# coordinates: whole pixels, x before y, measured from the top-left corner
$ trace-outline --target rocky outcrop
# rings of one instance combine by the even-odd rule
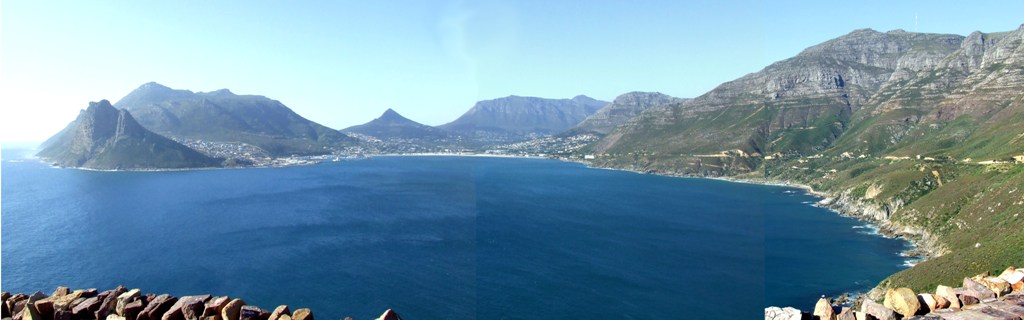
[[[1009,267],[998,277],[991,277],[987,274],[978,275],[972,278],[965,278],[962,287],[956,288],[939,285],[934,294],[928,293],[915,294],[910,288],[892,288],[887,291],[882,304],[866,297],[859,301],[860,311],[844,308],[838,315],[834,314],[832,303],[824,298],[819,300],[812,315],[818,319],[876,319],[881,320],[912,319],[960,320],[981,319],[1024,319],[1024,290],[1020,289],[1024,284],[1024,271]],[[801,314],[806,318],[811,315],[802,313],[797,309],[791,308],[767,307],[765,311],[765,319],[801,319]],[[1017,288],[1007,292],[1002,285],[989,287],[972,279],[987,279],[994,282],[1004,282],[1012,288]]]
[[[59,133],[47,141],[38,156],[60,166],[107,170],[118,169],[156,169],[213,167],[220,166],[222,160],[209,157],[181,144],[152,132],[141,126],[127,110],[117,110],[106,99],[98,102],[91,102],[87,109],[83,110],[75,120]]]
[[[369,136],[380,139],[400,139],[423,140],[435,140],[448,138],[451,134],[444,130],[425,125],[406,118],[395,111],[389,108],[379,117],[364,124],[350,127],[340,130],[343,132],[352,133],[356,133]]]
[[[574,127],[561,134],[567,136],[572,135],[585,134],[589,133],[603,135],[609,133],[617,126],[627,122],[646,110],[655,107],[688,102],[692,99],[677,98],[657,92],[630,92],[618,96],[609,104],[603,107]]]
[[[216,297],[209,295],[195,295],[178,298],[165,294],[144,294],[138,289],[127,290],[122,285],[117,288],[97,293],[97,289],[82,289],[72,291],[65,287],[59,287],[50,296],[37,291],[31,295],[3,292],[0,296],[0,308],[4,320],[282,320],[314,320],[313,313],[309,308],[303,308],[290,312],[288,306],[280,306],[270,312],[253,305],[248,305],[241,299],[230,299],[226,296]],[[388,309],[377,319],[396,320],[402,319],[395,311]]]

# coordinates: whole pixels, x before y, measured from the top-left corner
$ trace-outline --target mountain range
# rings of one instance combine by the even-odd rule
[[[692,99],[675,98],[658,92],[630,92],[618,96],[614,100],[583,120],[583,121],[562,133],[561,135],[569,135],[590,133],[602,135],[607,134],[619,125],[627,122],[646,110],[653,107],[678,103],[685,103]]]
[[[506,137],[505,141],[520,140],[530,137],[558,134],[578,124],[609,103],[581,95],[568,99],[548,99],[533,97],[512,96],[477,102],[470,110],[452,122],[438,127],[467,136],[481,136],[494,135]]]
[[[196,93],[186,90],[175,90],[151,81],[142,85],[113,105],[118,108],[131,111],[143,126],[159,134],[174,138],[197,139],[222,142],[239,142],[257,146],[273,156],[330,154],[332,148],[354,145],[356,140],[342,133],[309,120],[297,114],[280,102],[262,96],[252,95],[236,95],[226,89]]]

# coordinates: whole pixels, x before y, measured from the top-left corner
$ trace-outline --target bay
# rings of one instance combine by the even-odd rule
[[[2,265],[2,290],[18,292],[51,291],[57,286],[111,288],[119,284],[153,293],[230,295],[267,309],[285,303],[293,309],[311,307],[317,317],[371,319],[391,307],[407,319],[647,318],[668,319],[699,315],[704,319],[760,318],[768,304],[809,309],[819,296],[867,289],[905,266],[899,252],[907,248],[907,242],[872,235],[864,223],[809,205],[818,199],[797,189],[700,179],[675,178],[599,169],[550,160],[470,157],[382,157],[301,167],[157,172],[101,172],[53,168],[4,150],[2,165]]]

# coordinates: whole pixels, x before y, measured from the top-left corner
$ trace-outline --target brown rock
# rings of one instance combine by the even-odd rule
[[[23,299],[14,303],[11,309],[12,309],[12,319],[17,320],[21,320],[23,313],[24,309],[26,309],[26,304],[27,306],[28,301],[27,299]]]
[[[291,316],[286,314],[279,316],[279,320],[292,320]]]
[[[836,314],[832,308],[831,304],[827,298],[822,297],[818,300],[812,313],[812,315],[817,317],[821,320],[835,320]],[[385,312],[385,316],[389,312],[394,313],[390,308]],[[380,319],[384,319],[382,314]]]
[[[986,286],[976,281],[966,277],[963,281],[963,285],[961,293],[963,295],[968,295],[973,297],[980,301],[989,298],[995,298],[996,294]],[[963,300],[962,296],[960,300]]]
[[[240,299],[234,299],[224,305],[221,313],[221,320],[239,320],[240,312],[241,308],[245,305],[244,301]]]
[[[401,319],[398,314],[391,309],[387,309],[381,316],[376,319],[379,320],[401,320]],[[823,298],[819,300],[818,304],[820,304],[822,300],[826,300]],[[827,300],[824,302],[827,304]],[[828,308],[831,308],[830,304]],[[822,320],[826,319],[822,318]],[[816,309],[817,311],[817,306]]]
[[[932,295],[933,299],[935,299],[936,303],[936,309],[940,309],[949,308],[950,306],[950,301],[945,298],[941,296],[936,295]]]
[[[98,296],[89,298],[77,304],[72,310],[73,315],[75,319],[88,319],[93,317],[96,310],[98,310],[99,306],[102,302]]]
[[[46,319],[52,319],[54,312],[54,301],[48,298],[48,299],[39,300],[34,303],[33,307],[37,313],[41,316]]]
[[[958,298],[954,289],[950,287],[942,285],[938,285],[935,295],[944,299],[950,304],[946,307],[958,309],[962,307],[959,298]]]
[[[222,296],[213,298],[205,303],[205,307],[201,318],[214,317],[219,318],[223,307],[231,300],[226,296]]]
[[[56,320],[71,320],[73,319],[73,315],[70,310],[56,310],[54,313],[53,319]]]
[[[247,305],[240,308],[240,320],[266,320],[269,315],[270,314],[256,306]]]
[[[1020,317],[1009,312],[1003,311],[992,307],[987,305],[977,305],[967,308],[967,310],[978,312],[998,319],[1013,320],[1019,320]]]
[[[851,308],[847,307],[843,307],[841,311],[837,316],[837,320],[857,320],[856,316],[854,312]]]
[[[116,302],[115,311],[119,316],[124,316],[124,310],[127,304],[128,304],[140,297],[141,291],[137,288],[123,293],[118,296]]]
[[[26,307],[22,310],[20,319],[23,320],[44,320],[41,315],[34,310],[34,308],[30,307]]]
[[[126,318],[122,316],[115,314],[112,313],[107,316],[106,320],[126,320]]]
[[[993,291],[996,295],[998,297],[1002,296],[1011,292],[1012,290],[1010,283],[1003,279],[998,277],[987,277],[978,282],[986,286],[989,290]]]
[[[51,297],[59,297],[67,295],[71,293],[71,291],[68,287],[58,286],[55,290],[51,295]]]
[[[314,317],[310,309],[306,308],[301,308],[303,309],[298,309],[293,312],[291,316],[292,320],[314,320]]]
[[[270,314],[268,320],[278,320],[279,317],[283,315],[289,315],[291,314],[290,310],[287,305],[281,305],[274,309]]]
[[[961,309],[967,306],[977,304],[981,302],[978,298],[973,295],[965,293],[966,291],[961,288],[957,288],[957,295],[961,302]]]
[[[211,296],[209,295],[198,295],[194,296],[186,296],[181,298],[164,313],[161,320],[197,320],[201,317],[204,310],[206,301],[210,300]]]
[[[927,313],[938,309],[938,302],[932,294],[928,293],[922,293],[918,295],[918,300],[921,307],[921,313]]]
[[[892,310],[888,308],[869,299],[866,299],[862,304],[862,312],[866,315],[874,318],[880,320],[896,320],[896,313]]]
[[[123,286],[119,286],[112,290],[105,291],[105,294],[99,307],[95,312],[95,319],[106,319],[109,314],[115,313],[117,302],[119,296],[128,290]]]
[[[126,304],[121,310],[120,315],[127,319],[132,320],[137,319],[139,315],[145,308],[144,299],[139,298],[131,302]]]
[[[889,308],[900,314],[905,318],[908,318],[914,315],[920,310],[920,306],[917,295],[910,288],[899,288],[893,289],[888,289],[883,302],[884,306]]]
[[[87,298],[94,297],[98,296],[98,292],[96,288],[92,288],[88,289],[82,290],[81,297]]]
[[[177,298],[166,294],[158,295],[151,301],[146,306],[136,319],[137,320],[160,320],[167,310],[177,302]]]
[[[7,299],[9,299],[11,296],[10,292],[4,291],[2,292],[0,292],[0,302],[6,303]]]

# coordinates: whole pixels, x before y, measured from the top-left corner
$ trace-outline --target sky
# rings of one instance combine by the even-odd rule
[[[799,53],[803,49],[860,28],[960,34],[1014,30],[1024,22],[1024,1],[853,1],[612,1],[608,0],[430,1],[49,1],[7,0],[0,2],[0,143],[41,141],[59,131],[93,100],[116,101],[144,83],[154,81],[173,88],[203,92],[226,88],[237,94],[256,94],[279,100],[304,117],[337,130],[369,121],[389,108],[423,124],[438,125],[452,121],[479,101],[513,95],[566,99],[581,94],[608,101],[629,91],[656,91],[679,97],[696,97],[723,83]]]

